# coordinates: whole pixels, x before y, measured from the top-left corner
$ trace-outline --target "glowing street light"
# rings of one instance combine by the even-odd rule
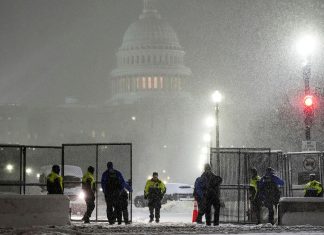
[[[6,169],[7,171],[11,173],[12,172],[14,168],[12,164],[7,164]]]
[[[211,139],[211,135],[206,133],[206,134],[203,135],[203,141],[205,142],[210,143]]]
[[[304,35],[297,41],[296,46],[297,52],[305,59],[306,59],[313,54],[317,46],[318,42],[316,37],[312,35]]]
[[[26,168],[26,172],[28,176],[29,175],[32,173],[32,169],[30,168]]]

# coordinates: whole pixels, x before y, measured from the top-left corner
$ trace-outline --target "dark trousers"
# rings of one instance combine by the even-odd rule
[[[116,221],[117,218],[117,222],[120,224],[122,220],[122,215],[120,205],[118,198],[109,196],[106,196],[105,199],[107,207],[106,213],[107,211],[107,216],[109,224],[114,224]]]
[[[156,200],[149,200],[148,207],[149,205],[150,219],[151,220],[153,220],[154,219],[154,215],[155,215],[155,220],[159,222],[160,216],[161,200],[154,199]]]
[[[130,222],[129,221],[128,206],[128,201],[127,197],[125,200],[124,198],[120,200],[120,207],[125,224],[126,223]]]
[[[86,198],[85,200],[87,207],[87,209],[84,215],[84,217],[85,221],[89,221],[89,217],[90,218],[93,211],[95,207],[95,199],[93,198]]]
[[[220,200],[217,198],[207,198],[205,202],[205,209],[206,225],[211,225],[211,209],[213,205],[214,211],[214,220],[213,224],[215,225],[219,225],[219,221],[220,205]]]
[[[262,202],[260,200],[254,199],[256,200],[251,200],[251,211],[254,216],[255,214],[256,219],[256,223],[259,224],[261,223],[261,214]]]
[[[197,198],[198,210],[198,214],[196,222],[198,223],[202,223],[202,218],[205,213],[205,206],[203,200],[204,199],[201,199]]]
[[[273,226],[274,222],[274,206],[276,206],[276,205],[270,202],[265,202],[265,206],[268,210],[268,223],[271,223]]]

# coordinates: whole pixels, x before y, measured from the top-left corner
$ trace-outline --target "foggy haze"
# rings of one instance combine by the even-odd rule
[[[161,0],[157,3],[158,11],[174,30],[185,53],[184,64],[192,70],[189,89],[191,96],[189,103],[195,107],[194,112],[190,109],[177,110],[178,114],[192,115],[193,123],[168,128],[175,130],[192,125],[196,139],[189,140],[197,145],[183,151],[187,153],[204,145],[198,141],[203,134],[203,120],[207,114],[214,115],[214,110],[210,98],[212,92],[217,89],[225,96],[220,106],[220,144],[224,147],[262,147],[281,148],[285,151],[295,149],[303,139],[303,123],[302,112],[296,113],[295,124],[280,123],[281,118],[272,113],[281,108],[288,96],[292,111],[298,109],[297,92],[304,89],[301,61],[293,47],[300,33],[313,32],[323,42],[324,14],[324,2],[320,0],[306,1],[300,0]],[[66,105],[69,101],[82,105],[105,106],[112,96],[111,73],[116,67],[116,53],[121,46],[124,34],[130,25],[137,20],[143,9],[143,2],[139,0],[96,0],[92,1],[78,0],[34,0],[30,1],[18,0],[1,0],[0,8],[0,104],[15,104],[27,107],[44,107],[48,108]],[[312,87],[323,87],[323,43],[321,43],[312,59],[312,76],[310,82]],[[105,133],[109,137],[108,141],[144,141],[148,138],[139,133],[128,139],[126,131],[116,128],[113,132]],[[95,116],[102,120],[106,118],[96,108],[82,125],[91,132],[91,121]],[[272,133],[276,133],[282,137],[294,135],[289,146],[272,140],[279,138]],[[86,138],[73,134],[74,142],[94,142],[91,138]],[[41,143],[35,140],[34,144],[59,144],[69,140],[62,138],[56,141]],[[288,131],[278,134],[268,123],[279,122],[275,125],[279,132],[285,127],[289,127]],[[163,115],[162,110],[148,108],[152,114]],[[259,140],[260,132],[271,137]],[[322,132],[318,132],[318,140],[324,141]],[[187,140],[179,139],[178,145],[185,145]],[[39,129],[48,128],[45,121]],[[8,138],[3,137],[0,142],[9,142]],[[156,133],[162,132],[163,126],[156,129]],[[122,123],[123,128],[131,128],[128,124]],[[152,147],[148,152],[161,151]],[[166,145],[159,139],[155,139],[162,146]],[[295,127],[298,134],[289,132]],[[186,135],[186,130],[181,130],[182,135]],[[267,139],[274,142],[267,145]],[[324,126],[323,117],[319,116],[321,121]],[[154,167],[160,165],[156,160]],[[110,113],[116,113],[117,107]],[[37,119],[34,125],[41,122]],[[18,143],[29,143],[22,140]],[[181,161],[174,166],[182,165]]]

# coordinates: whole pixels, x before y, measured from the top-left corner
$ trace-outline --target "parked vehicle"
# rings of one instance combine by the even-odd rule
[[[86,205],[84,199],[84,195],[81,184],[83,175],[82,169],[80,167],[72,165],[64,165],[64,175],[63,179],[64,185],[64,195],[67,195],[70,200],[71,208],[71,213],[74,214],[83,214],[86,210]],[[40,167],[41,173],[39,178],[39,182],[44,185],[41,186],[43,192],[47,191],[46,190],[46,179],[47,175],[51,172],[53,166],[49,165],[48,165]]]
[[[177,183],[167,183],[166,185],[167,191],[163,198],[161,202],[162,204],[166,204],[168,200],[172,201],[187,200],[193,200],[193,187],[187,184]],[[148,205],[148,200],[144,199],[144,195],[136,195],[134,199],[134,205],[137,207],[147,207]]]

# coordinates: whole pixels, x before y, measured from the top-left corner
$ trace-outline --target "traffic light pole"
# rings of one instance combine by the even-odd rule
[[[305,137],[307,141],[311,139],[311,133],[312,115],[312,111],[310,107],[306,107],[306,105],[304,109],[305,117]],[[309,62],[303,67],[303,77],[305,85],[305,96],[310,95],[310,90],[309,81],[311,74],[311,66]]]

